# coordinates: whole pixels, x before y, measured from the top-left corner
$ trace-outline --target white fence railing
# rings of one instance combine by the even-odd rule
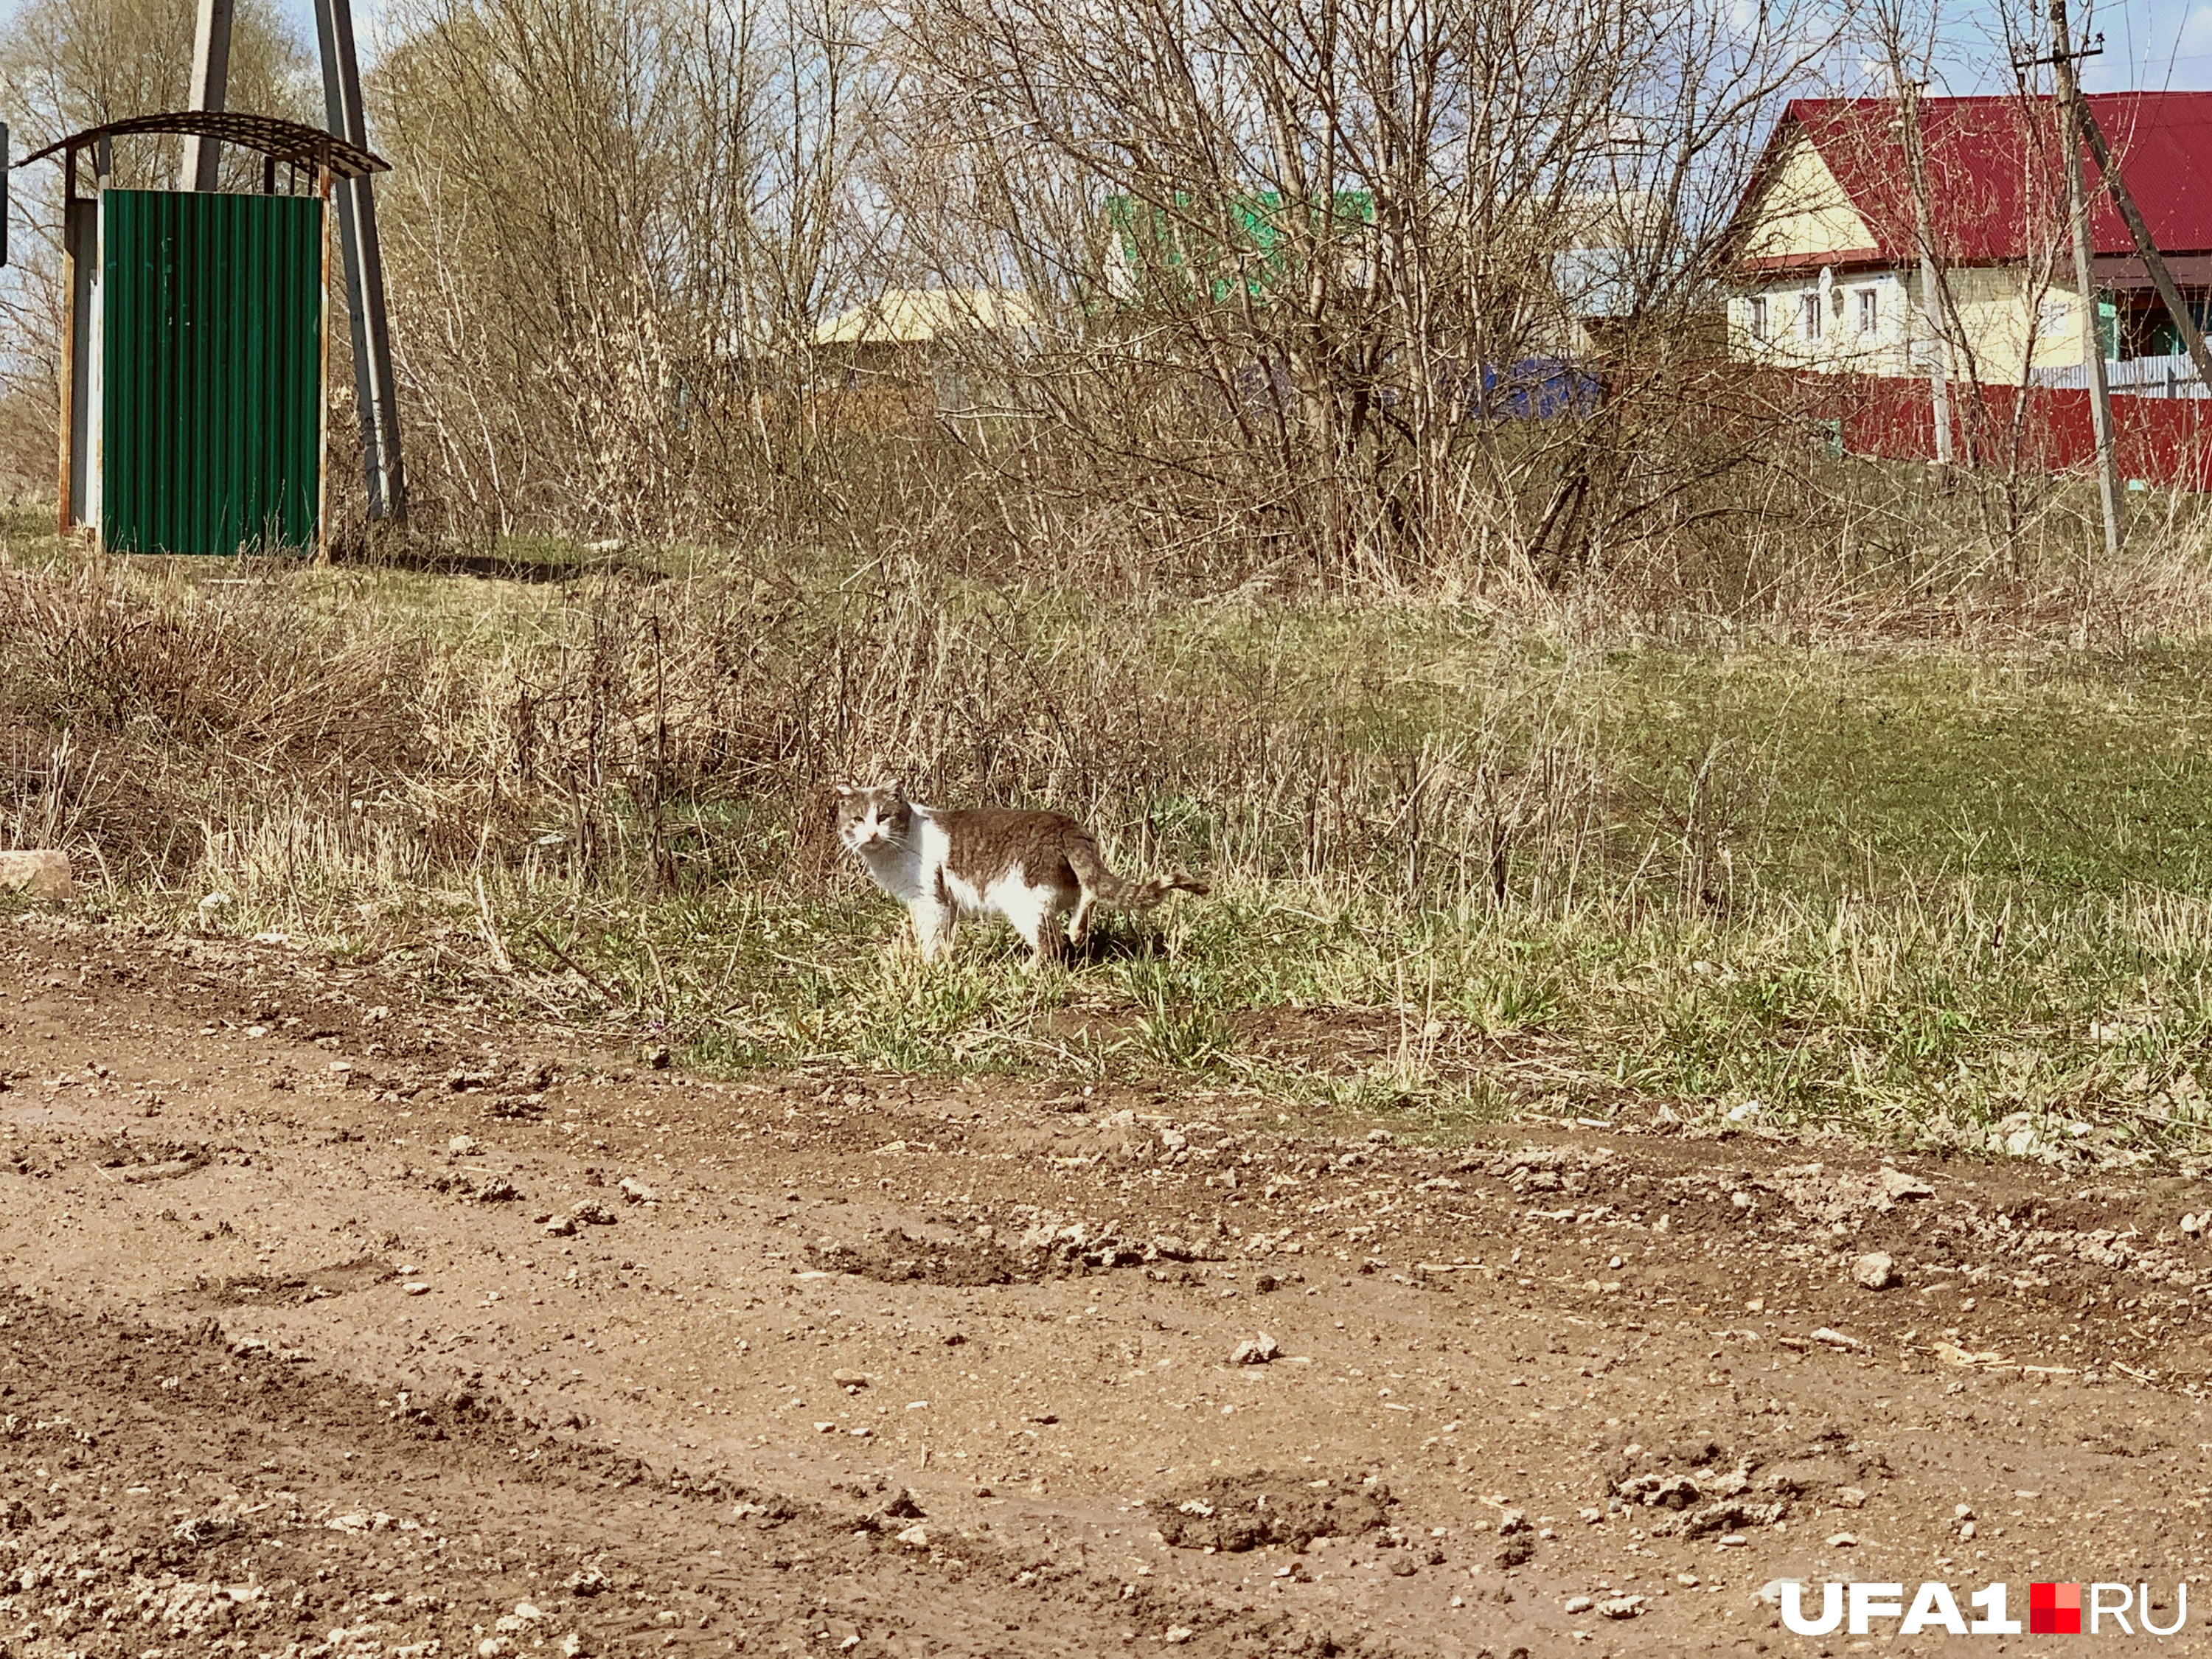
[[[2107,383],[2114,394],[2152,398],[2203,398],[2209,395],[2186,354],[2106,362]],[[2088,386],[2087,364],[2036,368],[2032,371],[2032,384],[2055,388],[2086,390]]]

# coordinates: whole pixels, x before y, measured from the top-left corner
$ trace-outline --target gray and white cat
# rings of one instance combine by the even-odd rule
[[[1204,896],[1208,886],[1183,874],[1134,883],[1113,872],[1105,863],[1092,834],[1061,813],[997,809],[944,810],[910,802],[894,781],[864,787],[837,786],[835,823],[842,843],[859,857],[877,884],[908,907],[922,957],[929,960],[950,945],[962,915],[1001,915],[1026,940],[1040,961],[1058,955],[1061,936],[1060,919],[1066,915],[1065,939],[1080,948],[1095,908],[1148,908],[1177,890]]]

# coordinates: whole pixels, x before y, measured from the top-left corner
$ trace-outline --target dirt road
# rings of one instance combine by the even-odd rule
[[[0,1655],[648,1653],[1373,1655],[1933,1651],[1942,1634],[1796,1637],[1779,1626],[1772,1581],[1849,1579],[2008,1585],[2020,1620],[2031,1580],[2146,1583],[2158,1626],[2188,1580],[2187,1623],[2165,1650],[2212,1650],[2201,1414],[2212,1249],[2180,1225],[2212,1197],[2190,1182],[1878,1160],[1840,1145],[1690,1135],[1663,1121],[1497,1126],[1469,1145],[1316,1132],[1252,1092],[1108,1091],[821,1073],[710,1084],[415,997],[402,980],[272,946],[161,939],[26,913],[0,922]]]

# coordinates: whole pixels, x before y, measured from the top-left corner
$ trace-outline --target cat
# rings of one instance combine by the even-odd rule
[[[877,884],[908,907],[922,957],[929,961],[950,945],[962,915],[1000,915],[1016,929],[1042,963],[1059,955],[1060,916],[1067,915],[1065,940],[1079,949],[1085,943],[1092,911],[1100,905],[1125,909],[1151,908],[1177,890],[1204,896],[1209,886],[1184,874],[1132,882],[1108,868],[1093,836],[1073,819],[1052,811],[995,809],[940,810],[908,801],[896,781],[864,787],[836,786],[836,825],[840,842],[859,857]]]

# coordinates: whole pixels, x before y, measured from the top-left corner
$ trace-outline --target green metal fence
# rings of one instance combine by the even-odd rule
[[[314,548],[319,543],[324,410],[324,203],[316,197],[110,190],[101,192],[98,518],[102,544],[114,551],[217,555]]]

